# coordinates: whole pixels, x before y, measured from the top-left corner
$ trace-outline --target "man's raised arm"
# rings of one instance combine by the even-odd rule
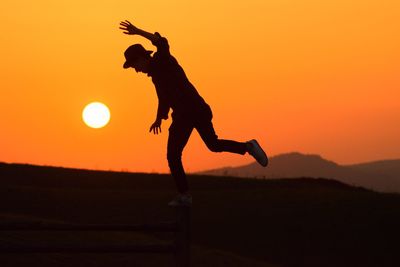
[[[145,30],[140,29],[133,25],[127,20],[120,23],[120,29],[124,31],[123,33],[130,35],[139,35],[149,40],[153,43],[155,43],[159,40],[160,36],[149,32],[143,31]]]

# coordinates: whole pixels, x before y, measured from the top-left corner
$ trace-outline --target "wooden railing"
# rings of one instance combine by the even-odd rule
[[[123,231],[160,232],[170,232],[175,233],[175,237],[172,243],[168,244],[128,245],[85,245],[81,244],[67,245],[58,245],[50,244],[38,246],[26,245],[5,246],[0,244],[0,253],[135,253],[174,253],[177,267],[190,267],[190,231],[191,209],[188,207],[176,207],[176,213],[177,217],[176,221],[152,224],[131,225],[87,224],[64,224],[34,223],[0,223],[0,231],[54,231],[83,232],[81,231],[90,232],[97,231],[101,232],[108,231]]]

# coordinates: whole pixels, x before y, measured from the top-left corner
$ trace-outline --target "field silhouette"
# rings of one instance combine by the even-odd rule
[[[400,236],[400,194],[376,193],[362,188],[353,187],[334,180],[309,178],[264,180],[192,175],[189,180],[193,196],[192,220],[193,266],[400,266],[397,244]],[[95,171],[13,164],[0,164],[0,222],[46,221],[82,223],[138,223],[163,221],[173,219],[173,210],[166,205],[175,192],[175,186],[170,175],[158,174],[130,173]],[[174,266],[173,256],[130,255],[122,254],[102,255],[98,254],[84,255],[57,254],[53,255],[38,254],[28,255],[5,254],[0,256],[0,266]],[[114,233],[68,234],[0,232],[0,245],[24,243],[81,242],[128,242],[132,240],[168,240],[166,234],[125,234],[121,232]],[[90,241],[80,241],[84,237]]]

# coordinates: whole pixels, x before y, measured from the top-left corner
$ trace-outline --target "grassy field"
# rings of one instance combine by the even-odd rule
[[[189,176],[194,201],[192,211],[192,266],[400,266],[397,244],[400,237],[400,195],[377,193],[360,188],[351,187],[332,180],[299,178],[295,179],[260,180],[223,177]],[[169,175],[100,172],[20,165],[0,164],[0,222],[21,221],[47,221],[85,223],[138,223],[174,220],[174,210],[168,207],[167,203],[174,195],[174,183]],[[56,254],[11,255],[0,255],[0,266],[174,266],[173,257],[160,255],[92,254],[88,255]],[[163,242],[170,238],[165,234],[150,235],[117,233],[65,234],[0,232],[0,244],[36,243],[53,244],[61,242],[128,243],[137,240],[144,242],[159,240]]]

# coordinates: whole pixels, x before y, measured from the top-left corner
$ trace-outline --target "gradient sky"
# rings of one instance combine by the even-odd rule
[[[338,163],[350,163],[400,157],[400,0],[301,0],[193,1],[181,0],[127,1],[75,0],[61,1],[39,0],[4,0],[0,12],[1,63],[0,68],[0,161],[96,169],[156,172],[167,172],[166,147],[168,128],[172,120],[163,121],[163,134],[156,136],[147,132],[155,118],[157,107],[157,97],[152,82],[146,75],[122,68],[124,50],[131,44],[138,42],[153,50],[151,43],[141,37],[124,35],[118,28],[121,20],[127,19],[137,26],[151,32],[158,31],[169,39],[172,54],[177,58],[191,81],[213,109],[215,128],[219,137],[243,141],[256,138],[270,155],[294,151],[319,154]],[[188,171],[252,163],[251,157],[224,153],[220,154],[209,152],[195,131],[184,152],[183,161]],[[92,101],[104,102],[111,110],[111,121],[104,129],[91,129],[82,122],[81,113],[85,105]]]

